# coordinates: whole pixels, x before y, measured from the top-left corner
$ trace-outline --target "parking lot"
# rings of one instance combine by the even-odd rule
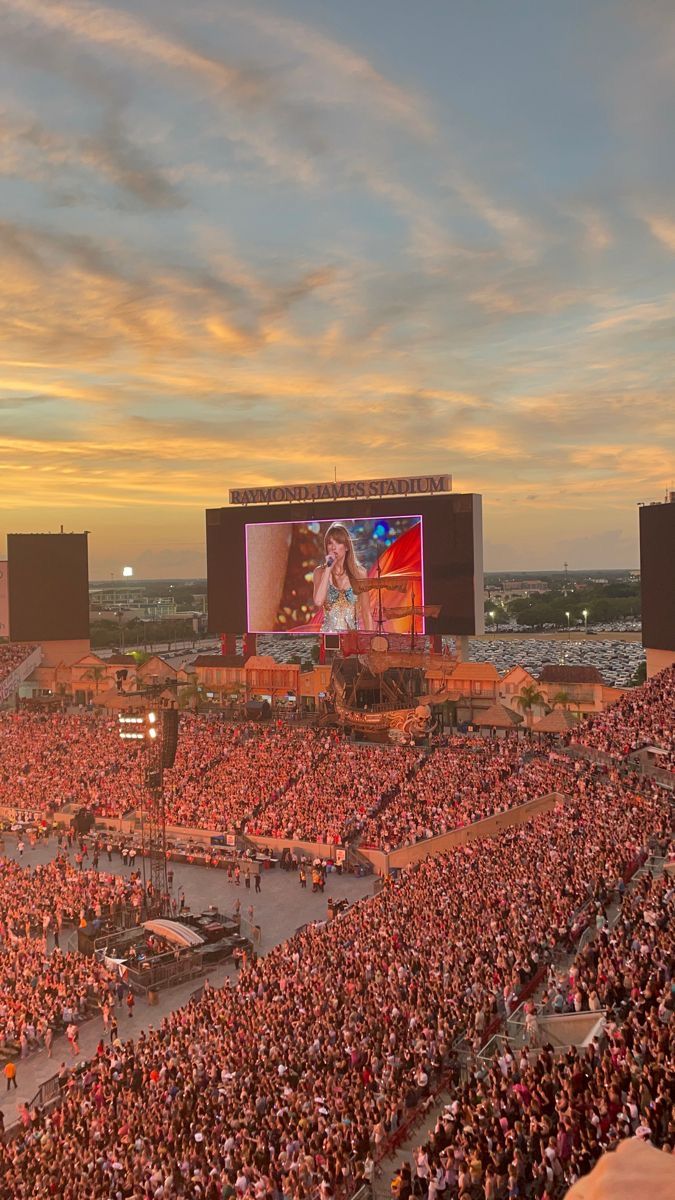
[[[518,663],[536,676],[545,664],[594,666],[598,669],[605,683],[611,686],[626,686],[640,663],[644,660],[644,651],[635,630],[625,631],[625,622],[613,629],[598,628],[588,635],[574,631],[530,635],[515,631],[469,639],[469,660],[492,662],[502,675]],[[296,657],[309,665],[314,638],[293,638],[275,634],[274,638],[258,637],[258,654],[271,654],[278,661],[287,662]]]
[[[562,634],[555,637],[520,637],[470,639],[470,660],[493,662],[502,675],[515,665],[521,665],[536,677],[545,664],[587,666],[596,667],[608,686],[626,686],[645,655],[640,642],[608,637],[593,636],[589,637]]]

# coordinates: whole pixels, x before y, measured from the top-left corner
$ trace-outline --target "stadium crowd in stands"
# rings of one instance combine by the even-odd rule
[[[296,778],[304,774],[313,779],[317,766],[332,742],[329,734],[280,726],[235,728],[233,733],[220,724],[220,747],[210,766],[206,766],[197,776],[181,772],[182,761],[177,761],[172,773],[171,821],[176,824],[211,829],[226,829],[244,825],[251,815],[261,809],[278,806],[283,795]],[[184,739],[181,748],[184,762],[189,762],[192,742],[199,744],[199,724],[192,722],[190,739]]]
[[[655,676],[642,687],[626,691],[622,697],[603,712],[591,717],[571,735],[571,742],[602,751],[616,757],[622,757],[648,746],[654,746],[665,752],[660,758],[659,765],[675,770],[675,666],[671,666]]]
[[[0,713],[0,803],[18,808],[44,812],[51,808],[57,809],[71,802],[94,807],[102,815],[117,814],[136,806],[141,773],[133,768],[138,761],[138,752],[120,741],[116,723],[89,712],[72,714],[18,711]]]
[[[340,738],[333,738],[324,757],[303,769],[295,783],[272,803],[267,803],[246,826],[250,834],[282,836],[340,844],[352,837],[362,828],[370,813],[386,802],[389,795],[395,793],[406,777],[422,759],[421,751],[405,747],[377,747],[351,745]]]
[[[276,725],[228,724],[219,717],[184,714],[175,766],[166,776],[170,824],[216,831],[240,828],[254,835],[277,835],[340,844],[359,835],[362,843],[387,849],[425,839],[567,786],[572,768],[560,754],[518,738],[483,738],[456,736],[437,746],[424,761],[420,749],[353,746],[339,733]],[[90,713],[64,714],[23,712],[0,714],[0,803],[39,812],[71,802],[90,807],[100,816],[118,816],[139,807],[142,788],[142,752],[120,741],[116,721]],[[606,751],[618,759],[640,746],[653,743],[663,749],[662,765],[675,765],[675,671],[671,668],[579,727],[572,736],[575,742]]]
[[[493,841],[481,842],[420,864],[329,925],[303,931],[242,971],[235,988],[211,989],[133,1043],[105,1046],[79,1082],[71,1080],[61,1104],[48,1117],[41,1112],[0,1148],[0,1200],[57,1195],[65,1200],[159,1200],[236,1197],[302,1200],[316,1195],[327,1200],[363,1170],[353,1166],[375,1156],[453,1062],[453,1045],[463,1033],[486,1035],[494,1017],[510,1012],[522,987],[545,965],[556,943],[568,941],[584,904],[607,904],[620,879],[630,872],[649,833],[666,834],[670,808],[664,791],[648,781],[634,794],[623,780],[584,764],[572,800]],[[509,1178],[509,1153],[525,1159],[519,1131],[509,1136],[515,1101],[507,1092],[505,1112],[495,1120],[468,1112],[449,1131],[464,1138],[477,1120],[482,1136],[468,1163],[483,1190],[461,1194],[495,1200],[501,1193],[487,1190],[490,1133],[500,1172]],[[649,1108],[660,1080],[635,1087],[631,1063],[615,1071],[622,1109],[626,1085],[628,1108],[660,1138],[662,1122]],[[571,1062],[561,1095],[573,1122],[569,1137],[574,1145],[576,1107],[592,1108],[595,1076],[586,1084]],[[555,1135],[546,1128],[556,1101],[546,1061],[540,1083],[540,1144]],[[637,1048],[637,1068],[645,1069],[649,1035]],[[467,1109],[484,1101],[467,1093]]]
[[[447,747],[439,747],[412,778],[404,784],[390,802],[363,825],[361,844],[381,846],[385,849],[414,843],[505,810],[552,791],[565,789],[571,765],[545,751],[533,754],[531,747],[514,739],[482,739],[455,737]]]
[[[497,1200],[502,1196],[553,1200],[589,1171],[604,1152],[615,1148],[622,1139],[637,1136],[675,1154],[675,1113],[673,1106],[675,1031],[672,988],[672,927],[675,893],[672,879],[647,875],[623,899],[615,928],[600,925],[597,937],[573,960],[563,985],[558,988],[553,1011],[608,1010],[604,1038],[594,1037],[585,1050],[556,1051],[539,1033],[534,1018],[530,1046],[519,1051],[500,1039],[485,1070],[472,1069],[465,1081],[456,1083],[430,1137],[397,1172],[391,1193],[400,1200],[410,1196],[416,1183],[428,1200],[440,1195]],[[603,916],[603,904],[597,904],[598,919]]]
[[[143,750],[120,740],[117,721],[90,712],[71,714],[21,711],[0,713],[0,804],[42,813],[69,804],[84,805],[103,817],[115,817],[139,808],[142,785]],[[261,804],[273,803],[297,775],[324,754],[330,736],[296,729],[227,724],[222,721],[188,715],[183,717],[175,765],[166,778],[172,824],[223,830],[239,824]]]

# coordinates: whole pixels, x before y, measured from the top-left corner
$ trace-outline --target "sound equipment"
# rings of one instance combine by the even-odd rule
[[[81,836],[90,832],[95,823],[95,817],[93,813],[84,807],[81,807],[73,818],[71,824],[76,835]]]
[[[161,713],[162,727],[162,764],[164,768],[170,768],[174,765],[177,749],[179,722],[179,713],[177,708],[164,708]]]

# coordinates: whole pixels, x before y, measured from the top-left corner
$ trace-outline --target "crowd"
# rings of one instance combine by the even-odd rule
[[[37,1112],[17,1137],[0,1147],[0,1200],[57,1195],[65,1200],[198,1200],[250,1197],[254,1200],[301,1200],[317,1194],[327,1200],[370,1160],[452,1063],[454,1042],[466,1031],[486,1030],[495,1016],[511,1010],[520,991],[579,922],[579,909],[591,902],[606,903],[651,833],[665,834],[670,812],[662,791],[649,782],[634,793],[630,783],[583,765],[570,802],[492,840],[420,864],[328,925],[311,927],[243,969],[234,988],[211,989],[133,1043],[104,1047],[79,1083],[72,1081],[59,1107],[49,1117]],[[546,1078],[541,1085],[550,1108],[556,1094]],[[640,1117],[648,1099],[641,1092],[636,1101]],[[514,1103],[507,1097],[506,1129]]]
[[[551,1005],[546,998],[543,1008],[558,1012],[608,1010],[603,1038],[596,1036],[584,1050],[557,1051],[538,1032],[534,1016],[530,1046],[519,1052],[505,1040],[496,1046],[487,1071],[473,1070],[450,1090],[450,1099],[429,1138],[397,1173],[391,1194],[403,1200],[415,1190],[428,1199],[440,1195],[492,1200],[502,1196],[554,1200],[590,1171],[603,1152],[616,1148],[622,1139],[636,1136],[675,1154],[675,1111],[671,1105],[675,1080],[675,1028],[672,983],[672,928],[675,888],[670,878],[647,875],[623,899],[616,924],[609,930],[603,903],[597,904],[598,934],[574,960]]]
[[[0,804],[42,814],[70,803],[91,808],[98,817],[118,817],[139,808],[144,784],[144,751],[136,744],[120,740],[117,721],[91,713],[65,714],[21,711],[0,713]],[[218,718],[182,715],[175,766],[165,775],[169,824],[223,831],[243,824],[250,815],[267,804],[274,805],[299,774],[309,774],[331,746],[331,735],[284,727],[228,724]]]
[[[184,714],[181,719],[177,758],[165,777],[168,824],[217,831],[239,829],[253,835],[271,835],[341,845],[359,836],[362,844],[387,850],[420,841],[513,807],[551,791],[565,791],[574,767],[560,754],[515,738],[483,738],[456,736],[428,752],[412,747],[354,746],[338,733],[276,726],[232,725],[219,718]],[[117,721],[90,714],[19,713],[0,713],[0,803],[40,814],[68,803],[90,807],[100,817],[116,817],[139,808],[144,784],[144,751],[119,739]],[[675,763],[672,714],[675,703],[675,673],[670,669],[642,689],[629,692],[613,707],[594,717],[574,733],[575,740],[622,756],[641,745],[654,743],[664,748],[663,763]]]
[[[122,905],[141,905],[141,886],[130,879],[93,870],[77,870],[60,854],[48,864],[24,867],[12,859],[0,858],[0,937],[3,943],[12,943],[17,940],[45,938],[68,925],[77,925],[90,914],[95,918]]]
[[[91,1007],[107,1002],[111,998],[113,979],[103,966],[62,944],[71,928],[99,919],[104,912],[130,904],[141,904],[140,886],[120,877],[76,870],[61,855],[47,865],[25,868],[12,860],[0,859],[0,1053],[18,1052],[24,1058],[32,1048],[50,1045],[53,1035],[73,1021],[84,1017]]]
[[[642,687],[626,691],[619,700],[601,713],[592,716],[571,735],[571,742],[599,750],[618,758],[648,746],[655,746],[664,752],[659,758],[659,765],[675,770],[675,666],[671,666],[655,676]]]
[[[660,1021],[668,1023],[673,1001],[671,996],[672,952],[672,922],[675,903],[675,884],[668,874],[654,876],[650,873],[642,877],[634,889],[623,896],[617,918],[610,930],[606,905],[598,905],[594,920],[596,934],[578,954],[565,976],[551,983],[542,1000],[542,1011],[557,1013],[611,1010],[624,1022],[629,1016],[632,1027],[645,1025],[643,1018],[654,1012]]]
[[[0,644],[0,682],[8,676],[37,648],[37,644],[33,643],[14,643],[4,642]]]
[[[353,838],[372,816],[399,788],[407,777],[422,760],[422,754],[418,749],[351,745],[343,739],[333,737],[327,744],[327,749],[322,758],[306,763],[294,784],[278,796],[273,803],[268,803],[248,822],[247,831],[254,835],[284,836],[339,845]]]
[[[137,806],[140,783],[140,762],[138,749],[120,740],[117,723],[88,712],[70,714],[20,711],[0,713],[0,804],[38,812],[60,808],[69,803],[90,806],[103,816],[120,814]]]
[[[305,774],[311,776],[331,745],[330,734],[273,725],[260,727],[220,727],[221,744],[217,754],[197,773],[187,770],[185,765],[191,763],[192,742],[199,744],[201,723],[197,723],[191,736],[185,737],[181,728],[180,752],[182,757],[171,773],[169,809],[171,824],[221,830],[248,826],[248,819],[268,806],[274,807],[296,778]]]
[[[386,850],[420,841],[506,810],[553,791],[566,791],[570,784],[572,765],[553,752],[534,750],[529,744],[513,739],[480,739],[469,737],[453,737],[448,745],[438,747],[417,773],[404,783],[389,803],[363,824],[361,844],[379,846]]]

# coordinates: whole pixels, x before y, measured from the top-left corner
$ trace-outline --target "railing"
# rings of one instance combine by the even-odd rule
[[[634,751],[626,755],[614,754],[578,743],[571,743],[559,752],[575,759],[582,759],[598,764],[634,770],[637,774],[651,778],[671,790],[675,790],[675,772],[646,761],[641,756],[644,751]]]
[[[143,970],[135,968],[128,968],[127,982],[132,986],[134,991],[147,995],[148,991],[164,987],[172,987],[195,978],[203,972],[203,964],[201,954],[192,954],[175,962],[163,964]]]
[[[582,759],[601,764],[610,765],[615,764],[617,760],[613,756],[608,753],[595,748],[586,746],[580,743],[572,743],[558,751],[561,753],[576,759]]]
[[[0,679],[0,703],[5,702],[39,665],[42,660],[43,653],[40,645],[31,650],[27,649],[25,658],[20,662],[6,675]]]
[[[255,946],[259,946],[261,939],[261,929],[260,925],[250,922],[246,917],[240,917],[240,932],[241,936],[245,937]]]
[[[61,1093],[61,1082],[59,1076],[56,1074],[41,1084],[37,1092],[29,1106],[31,1108],[38,1106],[42,1108],[58,1099]]]
[[[647,763],[642,763],[639,767],[639,774],[652,779],[656,782],[672,791],[675,791],[675,772],[659,767],[655,764]]]
[[[566,1049],[573,1045],[584,1047],[595,1034],[599,1036],[604,1028],[608,1010],[600,1009],[558,1013],[546,1013],[538,1014],[539,1038],[538,1042],[531,1042],[528,1036],[527,1023],[521,1019],[508,1018],[506,1039],[513,1049],[537,1050],[546,1042],[559,1049]],[[570,1036],[576,1028],[585,1033],[582,1039]],[[562,1027],[566,1035],[561,1037],[558,1031]]]
[[[41,1084],[35,1094],[27,1105],[28,1110],[32,1111],[37,1108],[48,1112],[58,1103],[62,1093],[61,1080],[56,1073]],[[13,1140],[20,1135],[23,1129],[23,1124],[21,1120],[16,1120],[5,1128],[5,1140]]]

